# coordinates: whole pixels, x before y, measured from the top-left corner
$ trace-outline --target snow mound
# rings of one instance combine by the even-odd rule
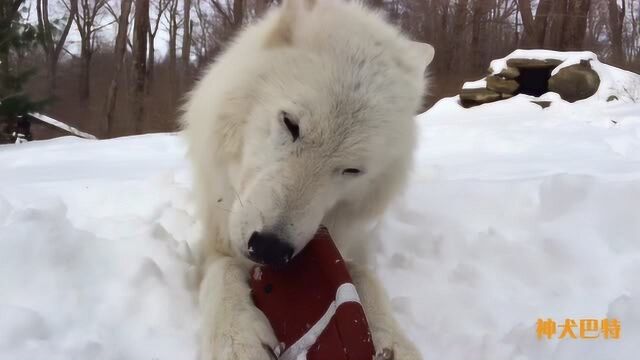
[[[195,359],[197,351],[195,334],[199,326],[193,290],[194,273],[193,260],[186,237],[194,236],[189,231],[196,231],[186,189],[178,184],[173,172],[163,173],[163,161],[170,160],[172,169],[176,165],[175,137],[163,135],[95,142],[69,137],[46,141],[0,147],[0,235],[0,355],[0,359],[14,360],[53,359]],[[162,149],[168,142],[173,145]]]

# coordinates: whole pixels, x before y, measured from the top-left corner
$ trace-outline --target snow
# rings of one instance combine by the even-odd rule
[[[493,70],[493,74],[497,74],[507,67],[507,61],[511,59],[531,59],[540,60],[555,59],[564,62],[556,68],[552,73],[554,76],[561,68],[580,63],[580,61],[585,60],[592,62],[599,62],[596,54],[589,51],[565,52],[539,49],[531,50],[517,49],[510,54],[503,58],[494,60],[491,63],[489,68]]]
[[[481,80],[465,82],[462,88],[465,89],[481,89],[486,88],[487,84],[485,79],[479,79]]]
[[[603,102],[593,99],[570,105],[547,93],[547,98],[559,100],[544,110],[524,96],[468,109],[460,108],[456,98],[444,99],[418,118],[420,129],[416,169],[406,193],[398,199],[378,226],[377,262],[383,283],[391,295],[395,315],[427,359],[557,360],[636,359],[640,349],[640,166],[640,105],[623,101]],[[0,360],[64,359],[196,359],[200,314],[195,302],[194,260],[191,252],[199,230],[189,192],[190,176],[181,139],[174,134],[158,134],[99,141],[67,137],[0,148]],[[551,318],[560,323],[569,318],[619,319],[622,327],[621,340],[537,340],[535,325],[538,318]]]
[[[125,138],[107,141],[95,141],[69,137],[17,145],[0,145],[0,295],[0,360],[71,359],[194,359],[197,350],[195,335],[198,328],[198,316],[193,297],[193,263],[187,242],[195,230],[186,181],[180,169],[184,151],[174,135],[160,135]]]
[[[507,67],[507,61],[510,59],[534,59],[538,60],[557,59],[563,62],[553,70],[551,76],[555,75],[563,68],[573,65],[578,64],[583,60],[588,60],[592,68],[599,76],[601,81],[600,86],[593,98],[602,101],[607,101],[611,95],[625,102],[640,102],[640,75],[602,63],[598,59],[597,55],[592,52],[587,51],[571,52],[563,52],[548,50],[528,50],[518,49],[502,59],[493,60],[490,65],[493,75],[498,74]]]
[[[455,98],[442,100],[418,119],[421,125],[418,167],[409,191],[394,207],[381,225],[381,244],[378,260],[383,269],[381,273],[393,300],[395,310],[426,358],[455,359],[636,359],[640,346],[640,242],[640,105],[588,102],[578,105],[559,102],[546,109],[530,103],[530,97],[519,97],[462,111]],[[535,319],[617,318],[622,322],[622,339],[614,343],[609,340],[567,340],[537,341]]]

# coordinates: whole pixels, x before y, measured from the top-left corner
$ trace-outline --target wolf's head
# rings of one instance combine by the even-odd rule
[[[254,101],[244,128],[241,162],[231,174],[231,182],[237,194],[229,220],[229,231],[234,249],[256,262],[275,265],[285,263],[306,245],[322,222],[339,220],[358,221],[379,214],[386,206],[389,200],[403,185],[410,167],[415,135],[414,114],[419,108],[425,86],[424,71],[434,54],[432,46],[409,41],[377,15],[356,4],[333,0],[289,0],[279,9],[274,10],[260,26],[264,31],[259,41],[264,49],[254,61],[260,63],[260,72],[253,83]]]

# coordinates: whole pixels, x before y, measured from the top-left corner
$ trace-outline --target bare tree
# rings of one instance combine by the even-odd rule
[[[78,10],[78,0],[69,0],[70,4],[70,9],[63,29],[56,39],[55,34],[57,29],[51,22],[49,12],[49,0],[36,0],[36,5],[38,25],[38,29],[40,33],[39,41],[45,55],[47,66],[48,88],[49,95],[54,93],[56,86],[57,68],[61,52],[64,46],[75,16]]]
[[[440,0],[434,4],[436,7],[435,11],[430,12],[435,16],[432,22],[433,24],[439,23],[439,32],[433,31],[440,35],[434,40],[438,41],[438,44],[445,44],[447,40],[450,20],[449,10],[451,1],[446,0]],[[426,12],[430,11],[427,8],[425,11]],[[439,17],[436,16],[439,14]]]
[[[244,5],[245,0],[234,0],[233,3],[233,12],[234,26],[234,30],[237,30],[242,26],[244,17],[245,9]]]
[[[640,5],[638,8],[638,12],[637,16],[634,9],[636,0],[631,0],[629,3],[629,11],[631,23],[631,34],[629,42],[629,46],[626,47],[629,49],[629,58],[633,58],[637,57],[640,53],[640,44],[638,41],[638,34],[640,30]]]
[[[177,64],[177,43],[178,29],[181,24],[181,20],[179,19],[178,4],[178,0],[169,0],[168,8],[165,17],[168,24],[169,44],[168,50],[169,66],[169,80],[171,84],[170,89],[170,100],[174,108],[177,103],[178,88],[174,85],[178,83]]]
[[[205,0],[195,0],[194,6],[197,19],[197,29],[199,30],[197,35],[192,37],[192,41],[194,41],[194,48],[197,58],[197,67],[202,67],[205,62],[209,60],[210,56],[209,54],[210,48],[209,42],[214,40],[210,33],[212,24],[212,20],[209,12],[207,12],[202,3]]]
[[[545,37],[547,30],[549,13],[550,13],[553,2],[550,0],[540,0],[536,9],[535,20],[532,14],[531,1],[529,0],[518,0],[518,3],[522,18],[524,29],[524,38],[523,43],[525,47],[536,48],[540,48],[544,47]]]
[[[183,85],[189,82],[190,77],[190,66],[191,46],[192,32],[193,28],[193,24],[190,18],[191,8],[191,0],[183,0],[183,32],[181,58],[182,67],[181,71],[182,73],[181,77]]]
[[[232,6],[223,6],[219,0],[210,0],[212,5],[216,10],[222,17],[227,25],[232,31],[236,31],[242,26],[244,17],[244,0],[233,0]],[[229,11],[229,7],[231,7],[231,11]]]
[[[139,134],[143,132],[144,128],[144,101],[146,72],[147,40],[149,28],[149,0],[136,0],[135,5],[135,14],[133,50],[134,83],[133,87],[132,108],[135,133]]]
[[[462,54],[463,50],[464,37],[463,36],[464,31],[468,12],[468,0],[458,0],[455,7],[454,16],[453,33],[459,34],[453,41],[452,57],[453,61],[449,62],[449,70],[456,66],[458,66],[460,62],[464,57]]]
[[[150,23],[148,35],[148,48],[147,71],[147,93],[150,89],[154,79],[155,59],[155,40],[159,27],[162,17],[165,11],[170,4],[170,0],[158,0],[154,2],[155,6],[155,18]]]
[[[118,89],[119,79],[123,64],[127,45],[127,36],[129,25],[129,16],[132,4],[132,0],[122,0],[120,14],[118,18],[118,27],[114,51],[114,65],[113,72],[105,103],[105,116],[103,126],[103,133],[108,137],[112,132],[112,128]]]
[[[107,0],[80,0],[78,9],[75,13],[75,21],[80,39],[81,76],[80,85],[80,97],[85,100],[89,98],[90,94],[91,60],[95,49],[95,34],[101,29],[112,24],[98,24],[96,21],[102,10],[107,5]],[[71,11],[70,4],[64,3],[68,10]]]
[[[565,25],[567,20],[568,14],[567,12],[569,0],[554,0],[554,1],[549,18],[549,29],[546,35],[546,47],[555,50],[562,50],[563,37],[566,26]]]
[[[591,5],[591,0],[573,0],[568,3],[567,18],[564,24],[563,37],[561,45],[561,50],[577,50],[582,49],[586,33],[588,15]]]
[[[472,25],[471,48],[472,64],[470,64],[474,69],[482,66],[483,55],[480,42],[480,38],[483,33],[485,33],[485,27],[486,15],[489,10],[490,5],[488,0],[473,0]]]
[[[33,19],[43,35],[36,49],[30,47],[7,54],[0,43],[0,74],[9,74],[19,66],[39,66],[50,75],[50,50],[60,51],[57,56],[57,101],[49,107],[55,115],[107,136],[130,133],[135,124],[136,132],[172,130],[179,99],[189,87],[190,80],[226,46],[232,37],[244,24],[262,15],[271,4],[279,4],[282,0],[148,0],[150,23],[147,28],[146,78],[142,87],[140,79],[141,44],[134,36],[134,7],[137,0],[0,0],[0,11],[6,12],[16,4],[33,4]],[[430,69],[433,97],[428,101],[457,94],[463,81],[477,78],[484,73],[490,59],[502,57],[518,47],[593,51],[613,64],[636,72],[640,72],[640,0],[563,0],[362,0],[368,5],[386,13],[386,17],[416,41],[425,41],[435,45],[437,55]],[[48,89],[51,77],[32,78],[33,89]],[[99,31],[112,22],[117,22],[119,35],[103,34]],[[168,39],[162,59],[158,59],[158,41]],[[83,96],[69,96],[71,88],[79,83]],[[77,10],[70,25],[66,15],[72,13],[73,2],[77,2]],[[126,130],[117,120],[126,118],[132,128]],[[59,1],[67,6],[66,14],[55,8]],[[70,38],[78,38],[77,47],[69,47]],[[136,52],[136,67],[129,65],[132,54]],[[64,29],[70,26],[65,46],[63,39]],[[104,108],[88,105],[104,103]],[[98,52],[98,46],[111,49]],[[142,88],[146,92],[143,97],[138,91]],[[78,71],[82,77],[77,81]]]
[[[616,0],[608,0],[609,18],[609,28],[611,40],[611,62],[617,65],[624,65],[625,61],[623,46],[623,35],[624,21],[626,10],[626,0],[622,0],[622,6],[619,7]]]
[[[514,30],[514,41],[515,47],[518,47],[520,39],[520,34],[519,30],[520,22],[519,16],[521,13],[519,7],[518,1],[514,0],[516,5],[515,23]]]
[[[549,36],[549,45],[554,49],[564,51],[581,49],[585,38],[587,26],[587,18],[591,5],[591,0],[556,0],[552,8],[551,22]]]

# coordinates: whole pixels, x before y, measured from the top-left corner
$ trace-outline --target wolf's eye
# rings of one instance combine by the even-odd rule
[[[343,175],[350,175],[352,176],[361,174],[361,170],[354,168],[346,168],[348,169],[344,169],[342,172]]]
[[[288,130],[291,134],[294,142],[299,138],[299,128],[298,124],[294,122],[292,116],[289,114],[283,111],[280,116],[284,124],[287,128]]]

